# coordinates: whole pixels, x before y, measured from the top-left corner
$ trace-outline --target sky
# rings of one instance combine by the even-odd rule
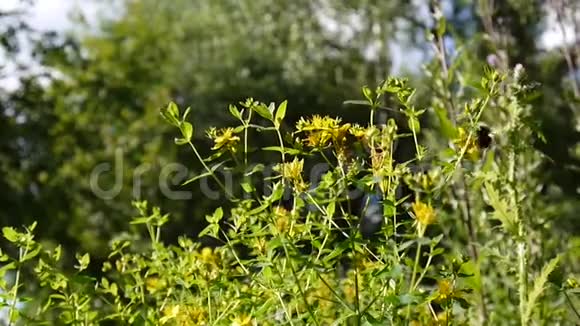
[[[32,13],[29,22],[32,26],[40,30],[53,30],[62,31],[72,27],[68,15],[71,10],[80,8],[88,18],[96,18],[97,12],[97,6],[94,1],[80,0],[36,0],[32,9]],[[564,38],[560,29],[555,22],[555,15],[550,14],[548,20],[548,27],[541,37],[541,45],[546,48],[552,48],[561,44]],[[13,9],[18,7],[20,0],[0,0],[0,9]],[[566,29],[567,39],[571,40],[573,31],[570,25]]]
[[[41,31],[56,31],[61,32],[71,28],[72,24],[69,15],[72,10],[80,8],[85,15],[89,20],[97,18],[97,5],[93,2],[78,0],[35,0],[27,15],[27,21],[33,29]],[[12,90],[17,88],[19,84],[19,78],[17,74],[13,63],[9,62],[3,68],[5,76],[0,77],[0,86],[7,90]],[[0,0],[0,10],[5,10],[9,11],[24,8],[20,0]],[[41,69],[41,67],[35,67],[25,47],[24,53],[19,56],[19,61],[24,62],[31,61],[29,68],[36,69]]]
[[[97,8],[94,2],[83,0],[36,0],[32,10],[32,14],[29,21],[32,26],[41,30],[56,30],[61,31],[71,27],[71,24],[68,15],[71,9],[81,8],[88,18],[95,18],[97,13]],[[541,37],[541,45],[547,48],[552,48],[560,45],[564,38],[560,29],[555,23],[555,15],[549,15],[549,19],[548,27]],[[0,0],[0,9],[13,9],[18,7],[19,0]],[[573,33],[571,26],[566,27],[567,40],[570,40]]]
[[[97,19],[99,5],[99,1],[77,0],[35,0],[28,19],[28,23],[35,29],[43,31],[51,30],[58,31],[64,31],[72,27],[72,25],[69,15],[72,10],[81,9],[88,21]],[[547,49],[551,49],[560,46],[564,38],[560,26],[556,24],[555,14],[548,14],[548,22],[546,31],[540,37],[540,46]],[[9,74],[7,78],[0,79],[0,86],[10,89],[18,87],[18,78]],[[0,0],[0,10],[11,10],[19,7],[20,0]],[[568,42],[572,40],[573,30],[569,25],[565,30]],[[401,64],[401,58],[392,58],[395,70],[397,70],[397,66]],[[396,46],[392,50],[395,54],[400,51]]]
[[[32,14],[29,21],[33,27],[43,30],[55,29],[58,30],[63,30],[71,26],[67,16],[69,11],[76,5],[77,5],[83,0],[37,0],[32,9]],[[19,7],[19,0],[2,0],[0,3],[0,9],[15,9]]]

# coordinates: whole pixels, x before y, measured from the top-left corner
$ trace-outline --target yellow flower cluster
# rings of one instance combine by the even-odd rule
[[[435,211],[431,205],[418,201],[412,204],[412,209],[415,216],[416,221],[423,227],[427,226],[436,222],[436,215]]]
[[[145,283],[146,288],[149,293],[154,293],[165,288],[167,284],[165,280],[161,279],[157,276],[151,276],[146,278]]]
[[[215,252],[209,247],[204,247],[199,254],[198,257],[202,263],[209,265],[216,265],[219,260],[219,258]]]
[[[235,134],[235,130],[229,127],[225,128],[219,130],[212,128],[207,131],[207,134],[209,138],[214,140],[214,145],[211,150],[218,150],[222,149],[234,152],[236,151],[236,146],[241,139]]]
[[[465,154],[470,160],[475,161],[480,158],[480,150],[475,135],[471,135],[473,136],[468,140],[469,136],[467,131],[464,128],[460,127],[456,130],[458,130],[457,138],[453,141],[458,150],[461,151],[466,147]]]
[[[277,165],[274,170],[278,172],[282,175],[282,178],[288,181],[293,184],[297,191],[302,192],[307,190],[308,186],[304,181],[302,177],[302,173],[304,164],[304,160],[298,160],[296,157],[292,162],[282,163]]]
[[[318,115],[314,115],[311,119],[307,119],[301,118],[298,122],[296,127],[297,131],[305,134],[304,142],[309,146],[321,148],[326,147],[332,144],[339,146],[344,144],[351,125],[347,123],[347,124],[340,125],[341,120],[340,118],[322,117]]]
[[[284,233],[288,230],[290,222],[290,213],[283,207],[279,206],[274,209],[275,221],[275,230],[279,233]]]
[[[438,283],[438,287],[439,295],[438,295],[436,300],[439,302],[443,302],[453,297],[454,288],[453,283],[446,279],[442,279],[437,282]]]
[[[205,325],[207,320],[207,313],[204,309],[200,307],[196,307],[177,305],[167,305],[162,311],[162,316],[160,320],[160,324],[163,325],[173,321],[172,325],[186,326]]]
[[[236,316],[236,317],[232,319],[232,326],[250,326],[255,324],[252,320],[252,319],[250,315],[242,314],[243,315]]]

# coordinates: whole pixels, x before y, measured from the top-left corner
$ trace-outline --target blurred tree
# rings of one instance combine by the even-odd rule
[[[368,112],[362,107],[343,107],[342,101],[360,97],[359,85],[373,84],[387,75],[392,67],[392,44],[406,42],[426,51],[424,29],[430,27],[425,7],[406,1],[308,1],[232,0],[198,1],[110,0],[107,14],[100,18],[96,26],[88,24],[79,16],[75,30],[65,34],[47,33],[35,40],[34,59],[47,69],[23,77],[16,91],[2,93],[0,123],[0,186],[0,220],[3,225],[25,224],[38,219],[41,224],[39,236],[64,243],[66,247],[101,255],[110,237],[127,227],[127,217],[132,215],[131,200],[138,197],[152,201],[174,214],[168,238],[184,233],[196,234],[202,214],[223,203],[205,197],[196,183],[180,188],[178,179],[168,188],[191,191],[192,200],[171,200],[165,196],[159,182],[162,169],[172,162],[185,162],[190,174],[202,171],[189,153],[169,144],[174,135],[160,121],[157,109],[173,99],[183,107],[191,106],[197,142],[208,142],[204,147],[211,147],[203,132],[208,126],[220,126],[230,122],[226,106],[251,96],[265,102],[289,99],[288,122],[311,112],[341,116],[350,121],[364,120]],[[463,48],[460,61],[478,76],[490,55],[500,57],[505,68],[522,62],[532,80],[540,80],[545,95],[537,99],[539,121],[549,145],[538,144],[552,160],[547,160],[546,184],[558,184],[564,193],[559,199],[574,203],[578,186],[578,160],[562,144],[572,147],[578,143],[578,132],[573,125],[572,97],[561,77],[567,74],[564,56],[538,49],[538,31],[544,30],[545,7],[536,2],[510,0],[493,3],[482,1],[447,1],[443,3],[451,34],[458,36],[456,48]],[[111,199],[97,196],[91,186],[91,174],[100,163],[109,163],[111,170],[120,167],[123,175],[109,171],[99,177],[100,188],[111,189],[119,183],[119,193]],[[17,38],[7,31],[0,39],[3,49],[15,54]],[[417,71],[402,51],[403,70]],[[25,25],[11,24],[0,27],[13,26],[13,32],[26,31]],[[430,89],[419,102],[427,104]],[[553,106],[559,108],[559,114],[552,113]],[[271,140],[261,139],[263,145]]]
[[[25,119],[9,137],[14,145],[15,135],[21,134],[20,145],[26,149],[15,161],[26,167],[12,167],[6,171],[6,182],[21,180],[20,186],[27,194],[11,191],[16,206],[1,206],[2,224],[22,224],[40,220],[39,236],[64,243],[68,248],[102,254],[110,237],[127,227],[127,217],[132,215],[130,203],[137,195],[161,205],[174,216],[170,237],[183,233],[196,234],[203,212],[224,202],[207,199],[200,191],[199,183],[180,188],[178,181],[169,188],[191,191],[192,200],[171,200],[164,196],[159,174],[172,162],[185,162],[190,172],[195,173],[201,170],[186,151],[181,152],[169,143],[173,136],[159,120],[158,108],[172,100],[193,108],[191,117],[197,128],[196,142],[206,142],[203,130],[211,125],[223,125],[228,121],[227,105],[251,96],[264,101],[289,100],[288,121],[312,112],[342,116],[349,120],[363,120],[368,114],[362,107],[342,107],[343,100],[359,97],[360,85],[377,81],[385,76],[391,65],[387,55],[390,40],[396,28],[395,18],[406,12],[404,2],[379,4],[368,1],[353,1],[347,6],[336,2],[302,0],[274,2],[263,0],[178,1],[164,2],[150,0],[132,1],[112,1],[110,6],[122,8],[113,18],[102,17],[96,29],[78,20],[78,29],[68,34],[47,34],[36,44],[34,56],[49,72],[21,79],[19,90],[10,94],[7,104]],[[108,190],[120,185],[118,194],[112,198],[99,197],[91,186],[91,173],[100,163],[110,163],[111,171],[100,176],[99,186]],[[114,172],[117,165],[123,173]]]

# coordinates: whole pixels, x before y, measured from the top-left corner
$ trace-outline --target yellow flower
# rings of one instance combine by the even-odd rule
[[[225,128],[218,131],[214,127],[207,132],[209,138],[214,139],[214,145],[211,150],[217,150],[224,149],[229,150],[235,152],[235,147],[240,140],[240,139],[235,133],[234,128]]]
[[[348,124],[340,125],[341,120],[340,118],[322,117],[318,115],[314,115],[311,119],[306,120],[302,118],[298,121],[296,128],[298,133],[299,132],[305,133],[305,137],[303,141],[310,147],[325,147],[333,144],[338,146],[344,142],[351,126]]]
[[[436,222],[436,216],[435,211],[431,205],[427,204],[418,201],[414,203],[413,202],[412,207],[415,217],[417,221],[420,225],[425,226],[432,224]]]
[[[251,316],[244,314],[241,315],[236,317],[232,320],[232,326],[249,326],[253,324],[252,321]]]
[[[437,321],[438,321],[436,325],[442,325],[440,326],[446,325],[450,325],[449,321],[447,319],[448,315],[447,312],[443,311],[437,314]]]
[[[453,283],[448,280],[444,279],[438,281],[438,286],[439,294],[437,298],[437,300],[441,302],[449,299],[453,297]]]
[[[201,325],[205,324],[207,313],[204,308],[197,307],[195,308],[189,308],[188,310],[188,314],[187,318],[195,324],[193,325]],[[182,325],[191,325],[189,324],[183,324],[182,322]]]
[[[458,134],[457,138],[453,142],[461,152],[465,147],[465,154],[470,160],[474,161],[478,160],[480,156],[480,151],[475,135],[472,135],[468,142],[469,135],[464,128],[460,127],[458,129]]]
[[[580,286],[579,282],[575,279],[571,277],[566,280],[566,287],[567,287],[571,289],[576,289],[580,288]]]
[[[357,293],[356,292],[356,288],[354,278],[354,270],[350,270],[347,274],[347,278],[342,281],[342,289],[344,296],[345,300],[351,304],[355,302]],[[359,284],[359,289],[360,287],[360,282]]]
[[[303,170],[304,160],[299,160],[296,158],[291,162],[279,164],[275,169],[280,172],[283,178],[293,181],[301,178],[301,174]]]
[[[147,277],[145,282],[146,288],[148,292],[153,293],[166,287],[166,280],[159,279],[159,277],[155,276],[150,276],[152,277]]]
[[[365,137],[367,131],[366,130],[366,129],[356,124],[350,127],[349,132],[351,134],[357,138],[360,138],[358,139]]]
[[[303,180],[302,175],[304,160],[298,160],[296,157],[292,162],[290,162],[279,164],[275,167],[275,171],[277,171],[281,174],[284,179],[289,181],[295,186],[298,191],[304,191],[307,189],[307,185]]]
[[[266,239],[262,237],[254,237],[251,242],[252,248],[259,254],[265,254],[266,250]]]
[[[204,247],[199,255],[200,260],[204,263],[207,264],[212,264],[212,265],[217,263],[218,259],[217,255],[213,252],[212,248],[208,247]]]
[[[207,318],[207,313],[203,308],[197,307],[191,307],[176,305],[168,305],[163,309],[162,314],[163,315],[160,319],[160,324],[167,324],[172,318],[175,322],[171,324],[182,326],[204,325]]]
[[[180,306],[178,305],[167,305],[162,311],[162,318],[159,320],[162,325],[167,323],[169,320],[174,319],[177,317],[180,311]]]
[[[275,228],[279,233],[283,233],[287,230],[289,223],[290,214],[289,213],[285,208],[279,206],[274,209],[274,213],[276,218],[275,221]]]

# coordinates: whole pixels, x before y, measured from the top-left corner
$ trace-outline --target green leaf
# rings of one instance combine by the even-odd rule
[[[207,223],[215,224],[219,222],[223,217],[223,209],[220,207],[218,207],[210,217],[209,214],[206,218],[206,220],[209,222]]]
[[[374,99],[372,97],[372,93],[371,89],[367,86],[363,86],[362,90],[363,94],[370,104],[374,103]]]
[[[27,253],[21,260],[21,262],[23,262],[31,259],[37,256],[42,248],[40,245],[33,250]]]
[[[278,182],[273,185],[273,187],[272,194],[267,198],[267,202],[272,203],[279,200],[283,195],[285,190],[283,184],[280,182]]]
[[[286,113],[287,105],[287,100],[285,100],[279,105],[277,110],[276,113],[275,120],[274,122],[276,126],[276,128],[279,128],[281,124],[281,123],[285,117]]]
[[[408,119],[408,125],[411,130],[416,133],[419,133],[420,131],[420,124],[418,119],[414,116],[409,116]]]
[[[230,114],[236,118],[241,120],[241,114],[237,107],[233,105],[229,105],[229,112],[232,113]]]
[[[81,256],[81,255],[77,253],[76,256],[77,262],[78,260],[79,265],[75,266],[79,271],[85,270],[88,266],[90,262],[90,255],[87,253]]]
[[[264,164],[260,164],[262,163],[254,165],[250,171],[245,173],[244,176],[250,176],[258,172],[260,172],[264,170],[265,168]]]
[[[185,121],[186,120],[189,113],[190,113],[191,107],[187,107],[182,117],[182,121]]]
[[[244,180],[241,184],[242,189],[247,193],[253,193],[255,190],[255,188],[251,182],[251,180]]]
[[[170,102],[167,106],[161,109],[160,112],[162,116],[166,121],[172,125],[177,126],[179,126],[179,110],[177,106],[174,102]]]
[[[283,149],[279,146],[268,146],[270,147],[266,147],[262,148],[262,150],[267,151],[272,151],[283,152],[290,155],[298,155],[302,153],[303,152],[298,149],[290,148],[283,148]]]
[[[483,173],[484,172],[491,172],[495,161],[495,151],[489,151],[486,157],[486,159],[481,169]]]
[[[435,107],[434,109],[440,124],[440,129],[442,133],[445,137],[449,139],[453,139],[457,138],[457,134],[458,134],[457,130],[449,118],[446,110],[442,107]]]
[[[8,271],[12,270],[16,268],[16,262],[11,262],[7,264],[5,264],[1,267],[0,268],[0,275],[5,275],[6,271]]]
[[[270,203],[267,202],[258,207],[253,209],[246,213],[249,215],[255,215],[259,213],[260,213],[265,210],[269,207]]]
[[[269,111],[268,107],[267,107],[262,103],[259,104],[252,107],[252,110],[259,114],[260,116],[268,120],[272,121],[272,112]]]
[[[175,144],[180,146],[183,145],[187,144],[189,143],[187,139],[181,138],[175,138],[174,141]]]
[[[385,199],[383,202],[383,215],[386,217],[392,217],[396,212],[396,208],[391,201]]]
[[[534,308],[538,300],[541,296],[545,290],[545,284],[547,283],[549,275],[555,270],[560,259],[560,256],[557,256],[551,260],[543,267],[541,272],[539,276],[535,279],[533,287],[531,291],[528,295],[528,298],[524,315],[522,319],[522,322],[527,325],[531,317]]]
[[[327,206],[326,208],[327,216],[329,217],[333,217],[335,212],[336,204],[336,202],[335,201],[331,201]]]
[[[372,273],[373,277],[377,277],[393,279],[397,279],[402,275],[403,271],[401,265],[396,265],[394,266],[388,265],[379,271],[376,271]]]
[[[201,237],[205,235],[209,235],[217,238],[219,229],[219,225],[217,224],[208,224],[198,235],[198,237]]]
[[[221,162],[216,164],[211,167],[210,168],[211,172],[206,172],[199,175],[193,177],[187,180],[181,184],[183,186],[202,178],[210,176],[214,172],[221,166],[227,162],[223,161]]]
[[[3,227],[2,230],[3,235],[5,239],[12,243],[16,242],[20,239],[21,235],[21,234],[17,232],[14,228],[10,227]]]
[[[193,133],[193,127],[191,123],[185,121],[181,123],[180,128],[181,131],[184,138],[187,142],[191,141],[191,140]]]
[[[517,223],[515,214],[506,201],[501,199],[499,195],[490,183],[485,183],[486,191],[489,199],[489,203],[494,209],[493,218],[500,220],[505,230],[515,235],[517,230]]]

